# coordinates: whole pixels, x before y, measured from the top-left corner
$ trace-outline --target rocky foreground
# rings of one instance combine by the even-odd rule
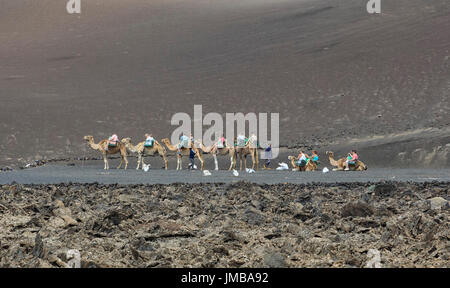
[[[122,185],[76,184],[46,185],[3,185],[0,192],[0,267],[67,267],[67,250],[75,249],[81,254],[81,267],[365,267],[368,262],[383,267],[450,267],[449,183],[430,183],[326,184],[297,185],[291,184],[261,185],[240,182],[229,184]],[[379,251],[381,262],[374,255]]]

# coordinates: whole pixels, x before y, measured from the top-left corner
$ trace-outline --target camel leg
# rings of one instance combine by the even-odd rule
[[[106,154],[103,154],[104,162],[104,170],[108,170],[109,169],[108,165],[107,156]]]
[[[124,158],[122,154],[120,155],[121,157],[121,161],[118,167],[116,168],[119,169],[120,169],[121,165],[122,166]]]
[[[234,162],[234,158],[232,154],[230,157],[230,166],[228,170],[230,170],[228,171],[232,170]]]
[[[201,163],[201,170],[204,170],[204,161],[200,153],[201,153],[200,150],[198,150],[197,155],[197,156]]]
[[[218,165],[217,155],[215,154],[213,154],[215,166],[215,170],[219,170]]]
[[[141,164],[142,166],[141,165],[142,169],[144,169],[144,165],[146,165],[144,159],[146,158],[144,156],[146,155],[142,155],[141,163],[142,162]]]
[[[124,170],[127,170],[128,165],[128,161],[126,156],[123,157],[125,164]]]
[[[177,166],[177,170],[182,170],[182,159],[180,155],[178,158]]]
[[[233,155],[230,156],[230,157],[232,160],[231,168],[229,169],[234,169],[236,168],[237,160],[236,156],[236,152],[234,152]]]
[[[139,152],[138,157],[136,170],[140,170],[139,169],[141,162],[142,161],[143,162],[142,156]],[[143,169],[143,164],[142,167]]]
[[[165,170],[168,170],[168,161],[166,156],[164,155],[160,156],[163,158],[165,165]]]
[[[254,153],[251,154],[252,162],[252,169],[255,170],[255,158]]]

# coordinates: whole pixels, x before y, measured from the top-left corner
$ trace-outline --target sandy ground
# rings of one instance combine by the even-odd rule
[[[366,1],[356,0],[270,0],[266,1],[248,0],[215,1],[197,0],[152,1],[140,0],[82,0],[82,14],[70,15],[65,12],[65,1],[52,0],[1,1],[0,21],[0,165],[25,164],[34,160],[80,156],[87,151],[81,136],[92,133],[97,141],[114,133],[122,137],[142,138],[144,133],[151,132],[159,139],[169,136],[174,127],[169,124],[174,112],[186,112],[192,116],[194,103],[203,105],[203,112],[265,112],[280,113],[280,135],[284,146],[312,145],[317,147],[332,142],[342,143],[351,138],[419,131],[432,127],[438,131],[433,139],[419,133],[413,142],[405,139],[384,144],[394,148],[395,155],[404,152],[407,157],[417,149],[425,149],[428,154],[448,144],[450,117],[449,88],[450,6],[447,0],[383,0],[382,15],[368,15],[365,9]],[[383,152],[386,146],[374,145],[368,151],[372,154]],[[448,167],[447,152],[443,151],[444,166]]]

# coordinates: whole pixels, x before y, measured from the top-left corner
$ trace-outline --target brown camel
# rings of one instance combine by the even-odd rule
[[[178,153],[178,148],[170,143],[170,140],[167,138],[165,138],[161,140],[166,146],[170,151],[172,151],[176,152],[177,158],[177,169],[175,170],[182,170],[182,156],[187,156],[189,157],[190,152],[190,148],[181,148],[181,154]],[[200,151],[197,147],[193,147],[192,149],[193,149],[196,155],[200,161],[201,163],[201,170],[205,169],[204,168],[204,161]]]
[[[259,167],[258,150],[256,143],[257,139],[255,135],[252,135],[249,139],[247,144],[243,147],[236,146],[235,149],[236,154],[239,155],[240,163],[240,170],[242,170],[242,162],[244,159],[244,168],[247,169],[246,162],[247,157],[249,154],[252,158],[252,169],[254,169],[255,171],[255,164],[258,171]],[[233,169],[235,169],[236,165],[236,163],[233,164]]]
[[[84,140],[86,140],[91,148],[98,151],[102,153],[104,161],[105,166],[104,167],[105,171],[109,169],[109,164],[107,159],[107,155],[113,155],[119,153],[120,153],[121,157],[121,161],[117,169],[120,169],[121,166],[124,161],[125,163],[124,169],[126,170],[128,165],[127,155],[126,148],[124,144],[120,142],[118,142],[116,146],[112,147],[108,147],[108,142],[110,141],[106,139],[102,140],[97,144],[94,141],[94,140],[93,136],[89,135],[88,136],[84,136]]]
[[[331,165],[336,167],[338,168],[333,168],[333,171],[344,171],[345,167],[345,163],[347,159],[345,157],[337,160],[334,159],[334,153],[331,151],[326,151],[327,156],[328,154],[329,160]],[[352,171],[363,171],[368,169],[368,167],[361,161],[357,160],[355,165],[349,165],[349,169]]]
[[[154,143],[152,147],[147,147],[144,145],[146,141],[143,141],[134,146],[131,142],[131,138],[124,138],[121,142],[125,145],[128,150],[133,153],[137,153],[138,155],[137,167],[136,170],[138,170],[142,163],[142,169],[144,169],[144,156],[149,155],[153,156],[157,153],[158,154],[163,158],[165,165],[165,170],[169,169],[168,168],[168,162],[166,154],[166,150],[160,143],[155,140],[154,139]]]
[[[228,170],[231,170],[235,164],[236,161],[235,148],[227,145],[226,146],[222,148],[218,148],[216,143],[208,147],[205,147],[202,142],[203,141],[197,140],[196,142],[204,153],[208,153],[212,155],[214,159],[215,166],[215,170],[219,170],[218,165],[217,155],[226,155],[228,154],[230,158],[230,166]]]
[[[296,163],[296,157],[294,156],[288,156],[288,158],[291,162],[292,167],[296,170],[294,171],[313,171],[317,170],[318,167],[317,164],[310,160],[305,166],[301,167]]]

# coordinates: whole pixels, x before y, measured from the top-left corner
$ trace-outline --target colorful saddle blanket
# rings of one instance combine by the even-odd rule
[[[240,136],[238,137],[237,138],[237,146],[241,147],[245,147],[245,146],[247,143],[248,139],[244,138],[246,137]]]
[[[189,137],[185,136],[182,136],[180,139],[180,143],[178,144],[178,148],[189,148]]]
[[[108,142],[108,146],[111,147],[116,147],[119,141],[118,136],[115,134],[113,135],[110,137],[109,136]]]
[[[153,138],[149,138],[144,142],[144,146],[147,147],[153,147],[154,143],[154,139]]]

